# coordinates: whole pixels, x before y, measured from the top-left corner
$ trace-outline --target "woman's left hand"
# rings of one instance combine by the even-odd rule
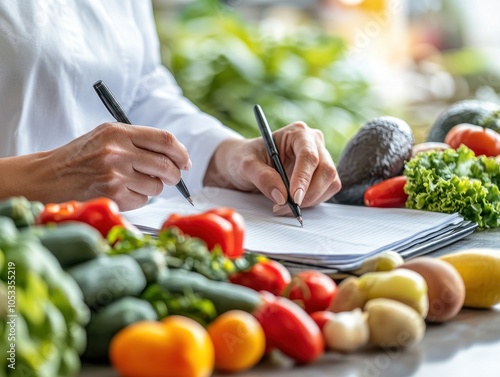
[[[290,183],[290,193],[294,201],[302,207],[308,207],[316,205],[328,199],[340,190],[341,183],[331,156],[325,146],[323,134],[319,130],[310,128],[304,122],[295,122],[274,132],[273,137],[280,154],[280,158],[287,173]],[[275,203],[274,212],[278,215],[283,215],[291,212],[286,202],[287,194],[286,188],[280,176],[273,166],[263,140],[261,137],[253,139],[232,139],[224,141],[217,149],[212,158],[206,173],[204,181],[205,185],[235,189],[245,191],[260,191]]]

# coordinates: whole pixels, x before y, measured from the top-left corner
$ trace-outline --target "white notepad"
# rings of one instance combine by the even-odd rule
[[[294,217],[275,217],[272,212],[273,203],[263,195],[216,188],[207,188],[193,196],[194,208],[181,197],[167,199],[157,199],[143,208],[122,213],[132,223],[144,228],[159,229],[168,216],[172,213],[188,214],[201,212],[210,208],[226,206],[236,209],[245,219],[245,236],[244,247],[247,251],[258,252],[276,259],[333,268],[344,269],[354,268],[369,256],[388,250],[404,250],[433,239],[463,224],[463,218],[457,214],[447,214],[398,208],[394,209],[373,208],[326,203],[310,208],[302,208],[304,227],[300,226]]]

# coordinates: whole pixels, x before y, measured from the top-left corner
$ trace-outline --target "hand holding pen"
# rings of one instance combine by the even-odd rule
[[[254,105],[254,113],[269,156],[272,162],[274,167],[283,181],[287,192],[287,202],[292,212],[302,227],[303,227],[303,221],[300,207],[292,197],[290,193],[290,184],[286,173],[279,155],[279,153],[274,141],[273,136],[262,109],[259,105]]]
[[[112,116],[119,122],[127,124],[132,124],[113,95],[104,83],[100,80],[93,85],[96,92],[103,103]],[[189,203],[193,205],[193,203],[189,191],[181,177],[176,186],[176,187],[183,196],[187,199]]]

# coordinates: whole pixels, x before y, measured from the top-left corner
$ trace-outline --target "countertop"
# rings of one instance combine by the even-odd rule
[[[324,377],[428,377],[440,376],[467,377],[473,376],[488,377],[500,377],[500,304],[491,310],[462,310],[459,315],[449,322],[439,325],[428,325],[424,339],[419,345],[402,351],[370,350],[349,355],[328,352],[319,361],[307,366],[295,366],[288,359],[277,357],[263,362],[249,371],[233,375],[240,377],[297,377],[301,376]],[[500,229],[485,231],[477,231],[463,239],[434,252],[428,255],[439,255],[468,248],[485,247],[500,247]],[[119,377],[114,371],[107,367],[101,366],[85,365],[79,377]],[[213,377],[229,376],[217,374]]]

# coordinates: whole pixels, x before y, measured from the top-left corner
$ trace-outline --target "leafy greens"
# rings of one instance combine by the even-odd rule
[[[407,178],[405,192],[409,195],[405,207],[423,210],[448,213],[458,212],[466,219],[478,223],[479,228],[494,228],[500,226],[500,165],[495,159],[482,156],[475,156],[473,151],[463,145],[456,150],[452,149],[441,151],[422,152],[405,164],[404,174]]]

